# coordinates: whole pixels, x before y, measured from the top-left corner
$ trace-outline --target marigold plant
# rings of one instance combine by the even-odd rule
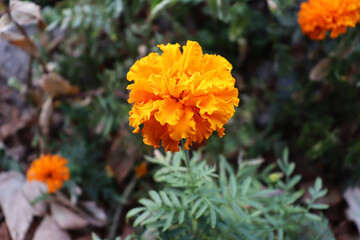
[[[303,33],[308,35],[311,39],[316,40],[321,40],[325,38],[327,31],[331,31],[330,36],[332,38],[337,38],[341,34],[345,33],[348,27],[355,27],[360,20],[360,0],[310,0],[307,2],[303,2],[300,8],[298,21],[301,27]]]
[[[148,171],[147,164],[144,160],[143,162],[136,166],[134,168],[136,175],[136,176],[138,179],[142,178],[147,175]]]
[[[40,181],[46,183],[49,193],[54,193],[62,187],[64,181],[67,181],[70,177],[69,170],[66,165],[68,160],[58,155],[46,154],[48,155],[42,155],[32,163],[27,173],[27,178],[29,182],[35,180]]]
[[[164,52],[162,54],[152,53],[138,61],[133,65],[127,75],[127,79],[135,82],[128,86],[130,93],[128,102],[133,104],[129,119],[131,126],[135,128],[134,133],[138,133],[143,123],[142,133],[144,143],[158,148],[161,142],[166,151],[179,151],[179,140],[186,139],[185,148],[189,149],[193,142],[200,142],[209,137],[215,130],[221,138],[224,134],[224,125],[233,116],[235,109],[239,102],[238,91],[235,87],[235,80],[231,74],[232,65],[223,57],[216,55],[203,54],[202,49],[198,43],[189,40],[181,53],[179,44],[170,44],[157,46]]]

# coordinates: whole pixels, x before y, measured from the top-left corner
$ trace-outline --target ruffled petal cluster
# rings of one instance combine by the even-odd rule
[[[162,54],[152,53],[138,61],[131,68],[127,75],[127,79],[134,82],[128,86],[130,93],[128,102],[133,104],[129,119],[131,126],[135,128],[134,133],[139,133],[141,124],[144,144],[160,147],[160,142],[166,151],[179,151],[179,141],[186,138],[185,148],[189,149],[190,145],[194,142],[200,142],[208,137],[216,130],[221,138],[224,134],[224,125],[233,116],[235,109],[239,102],[238,91],[235,87],[235,79],[231,76],[232,65],[222,56],[204,54],[199,44],[193,41],[189,41],[180,51],[180,44],[170,44],[157,46],[164,52]]]
[[[27,181],[31,181],[35,180],[43,182],[47,185],[48,191],[50,193],[54,193],[62,187],[64,181],[69,180],[70,176],[69,170],[66,165],[68,160],[58,155],[52,155],[48,154],[46,155],[42,155],[32,163],[27,173]]]
[[[330,31],[330,38],[337,38],[341,34],[345,33],[348,27],[354,28],[360,20],[360,0],[308,0],[308,2],[303,2],[300,8],[298,21],[301,27],[303,33],[308,35],[311,39],[316,40],[321,40],[325,38],[328,31]]]

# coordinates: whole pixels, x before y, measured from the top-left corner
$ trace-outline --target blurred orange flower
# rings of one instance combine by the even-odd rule
[[[193,142],[200,142],[208,137],[216,130],[221,138],[224,134],[223,126],[233,116],[235,109],[239,102],[238,91],[235,87],[235,79],[231,76],[232,65],[222,56],[204,54],[199,44],[189,40],[181,53],[179,44],[170,44],[157,46],[163,51],[162,55],[152,53],[138,61],[133,65],[127,75],[127,79],[135,82],[128,86],[130,93],[128,102],[133,104],[129,119],[131,126],[135,128],[134,133],[138,133],[143,123],[142,133],[144,143],[158,148],[161,142],[166,151],[179,151],[179,141],[186,138],[185,148],[189,149]]]
[[[139,179],[145,176],[146,176],[146,175],[148,172],[147,164],[146,162],[142,162],[142,163],[134,167],[136,168],[134,168],[136,175],[136,177]]]
[[[68,160],[58,155],[46,154],[48,155],[42,155],[32,163],[27,173],[27,178],[29,182],[35,180],[40,181],[46,183],[49,193],[53,193],[62,187],[64,181],[69,180],[70,176],[69,170],[66,165]]]
[[[348,27],[355,27],[360,20],[360,0],[308,0],[308,2],[303,2],[300,8],[298,21],[301,27],[303,33],[308,35],[311,39],[316,40],[321,40],[325,38],[327,31],[331,31],[330,36],[332,38],[337,38],[341,34],[345,33]]]

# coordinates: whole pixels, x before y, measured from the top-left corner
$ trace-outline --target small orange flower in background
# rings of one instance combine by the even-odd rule
[[[239,102],[238,91],[235,87],[235,79],[231,76],[232,65],[222,56],[203,54],[200,44],[189,40],[181,53],[179,44],[170,44],[157,46],[164,52],[162,54],[152,53],[138,61],[133,65],[127,75],[127,79],[135,82],[128,86],[130,93],[128,102],[133,104],[129,119],[131,126],[135,128],[134,133],[138,133],[143,123],[142,133],[144,143],[158,148],[161,142],[166,151],[179,151],[179,141],[186,138],[185,148],[189,149],[193,142],[200,142],[208,137],[216,130],[221,138],[224,134],[223,126],[232,117]]]
[[[136,168],[134,168],[136,175],[136,177],[139,179],[147,175],[148,171],[147,164],[146,162],[142,162],[142,163],[134,167]]]
[[[70,177],[69,170],[66,165],[68,160],[58,155],[46,154],[48,155],[41,155],[37,160],[33,161],[27,173],[27,180],[30,181],[37,180],[46,183],[49,193],[54,193],[62,187],[64,181],[67,181]]]
[[[308,2],[303,2],[300,8],[298,21],[301,27],[303,33],[308,35],[311,39],[316,40],[322,40],[325,38],[327,31],[331,31],[330,36],[332,38],[337,38],[341,34],[345,33],[348,27],[355,27],[358,22],[360,22],[360,0],[308,0]]]

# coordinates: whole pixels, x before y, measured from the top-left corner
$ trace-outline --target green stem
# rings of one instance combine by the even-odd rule
[[[186,150],[184,144],[185,146],[185,140],[181,140],[181,149],[185,154],[185,162],[186,166],[190,169],[190,157],[189,150]]]

